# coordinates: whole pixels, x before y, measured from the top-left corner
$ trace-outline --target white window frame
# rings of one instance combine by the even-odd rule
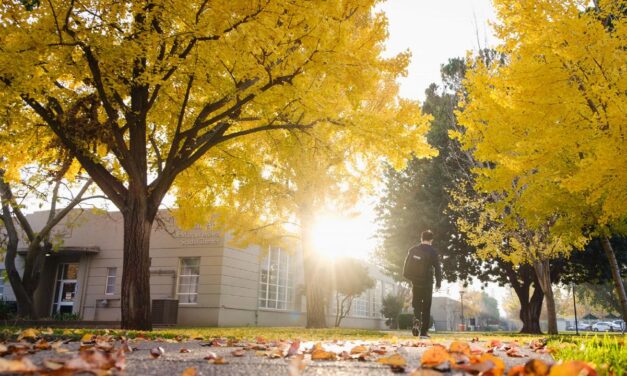
[[[352,316],[357,317],[370,317],[370,289],[360,295],[354,298],[351,311],[352,311]],[[365,307],[365,310],[361,310],[362,306]]]
[[[108,267],[107,270],[107,274],[105,282],[105,290],[104,294],[107,295],[114,295],[115,293],[115,286],[117,274],[117,267]],[[111,287],[111,290],[109,290],[109,287]]]
[[[260,264],[259,281],[258,308],[263,310],[284,311],[292,310],[293,298],[293,291],[291,269],[291,258],[288,252],[278,247],[270,247],[267,256]],[[271,273],[276,273],[276,283],[271,283]],[[277,252],[276,257],[277,263],[274,265],[272,261],[273,252]],[[274,289],[274,299],[270,299],[271,289]],[[281,283],[281,276],[282,272],[285,276],[284,283]],[[263,270],[267,271],[264,279]],[[265,293],[262,291],[265,284]],[[270,269],[275,266],[275,270]],[[280,300],[281,295],[284,297]],[[285,260],[284,264],[281,260]]]
[[[375,286],[372,291],[373,291],[372,296],[372,310],[370,313],[372,317],[377,318],[381,318],[382,316],[381,311],[382,307],[383,293],[383,283],[380,279],[375,281]]]
[[[178,274],[177,283],[177,295],[179,299],[179,305],[193,305],[198,304],[198,290],[200,275],[200,257],[180,257],[179,260]],[[198,274],[182,274],[182,271],[184,260],[192,260],[197,258],[198,262]],[[196,279],[195,288],[193,292],[180,292],[181,282],[182,277],[197,277]],[[181,296],[193,296],[195,297],[194,301],[181,302]]]

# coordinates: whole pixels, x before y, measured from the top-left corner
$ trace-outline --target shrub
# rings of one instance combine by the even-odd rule
[[[400,314],[398,317],[398,325],[399,329],[403,330],[407,330],[412,328],[414,315],[410,313],[403,313],[405,314]]]
[[[52,316],[51,317],[52,320],[59,321],[76,321],[80,320],[80,316],[78,314],[74,313],[57,313]]]
[[[391,329],[399,329],[399,316],[402,310],[404,302],[400,296],[391,294],[389,294],[382,300],[382,307],[381,311],[382,315],[386,318],[386,325]]]
[[[8,301],[0,300],[0,320],[11,320],[16,318],[17,314],[17,306],[16,302],[12,301]]]

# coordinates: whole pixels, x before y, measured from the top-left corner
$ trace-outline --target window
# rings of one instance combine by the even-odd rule
[[[115,292],[115,287],[117,268],[115,267],[109,267],[111,268],[107,268],[107,274],[105,288],[105,294],[108,295],[113,295]]]
[[[378,280],[376,280],[376,284],[374,289],[374,293],[372,295],[372,308],[371,315],[378,318],[382,317],[381,313],[382,303],[382,297],[383,299],[382,292],[383,288],[382,287],[382,281]]]
[[[287,310],[291,308],[293,295],[292,276],[292,272],[290,266],[290,257],[287,252],[279,248],[273,248],[271,247],[266,258],[261,262],[259,297],[259,307],[264,308],[282,310]]]
[[[368,307],[369,309],[369,297],[370,295],[368,290],[362,294],[354,299],[353,304],[353,316],[367,317],[369,314]]]
[[[194,257],[190,258],[180,258],[178,289],[179,302],[182,304],[193,304],[197,303],[198,289],[199,275],[200,257]]]

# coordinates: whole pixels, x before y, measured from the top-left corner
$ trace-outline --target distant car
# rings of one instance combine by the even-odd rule
[[[587,331],[591,329],[591,325],[586,323],[578,322],[577,325],[577,329],[581,331]],[[571,324],[566,327],[566,330],[573,331],[575,331],[575,326]]]
[[[619,332],[624,330],[625,326],[625,325],[624,321],[620,320],[615,320],[608,323],[612,326],[612,331],[616,331]]]
[[[597,332],[609,332],[613,329],[611,324],[607,322],[598,322],[592,325],[592,331]]]

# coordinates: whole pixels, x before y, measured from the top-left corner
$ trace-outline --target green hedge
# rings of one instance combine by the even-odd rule
[[[399,329],[404,330],[410,330],[413,324],[413,314],[407,314],[403,313],[405,314],[400,314],[398,320],[399,325]]]

